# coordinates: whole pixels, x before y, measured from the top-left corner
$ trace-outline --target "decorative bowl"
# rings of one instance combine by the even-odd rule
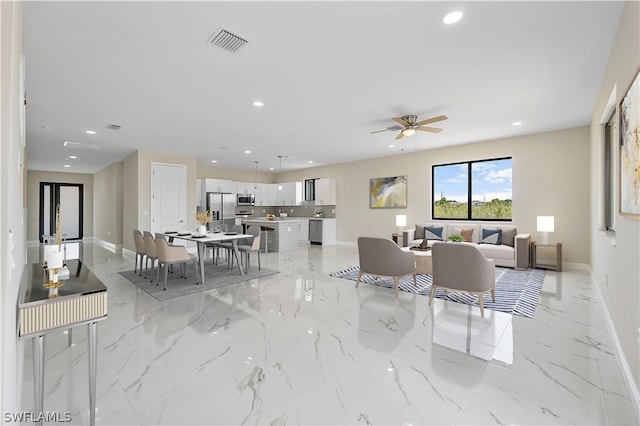
[[[271,214],[267,214],[266,217],[268,220],[273,221],[275,219],[275,215]]]

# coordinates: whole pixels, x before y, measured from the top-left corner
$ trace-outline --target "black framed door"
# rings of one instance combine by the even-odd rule
[[[41,182],[39,198],[40,202],[39,217],[39,232],[41,242],[42,240],[42,235],[53,235],[55,232],[56,207],[60,205],[62,228],[62,232],[66,237],[67,240],[81,240],[83,237],[83,184],[71,183]]]

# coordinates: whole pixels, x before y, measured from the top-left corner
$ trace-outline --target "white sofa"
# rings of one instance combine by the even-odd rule
[[[431,222],[417,223],[414,229],[403,231],[403,246],[420,246],[425,238],[425,228],[442,228],[441,234],[441,241],[447,241],[452,234],[463,234],[472,240],[464,243],[476,245],[486,258],[493,259],[496,265],[521,270],[528,269],[530,261],[530,245],[531,239],[530,234],[518,234],[516,225],[508,224],[468,222],[456,222],[433,221]],[[494,231],[492,230],[501,230],[501,244],[493,244],[481,242],[483,230]],[[433,243],[440,240],[427,238],[427,244],[430,248]]]

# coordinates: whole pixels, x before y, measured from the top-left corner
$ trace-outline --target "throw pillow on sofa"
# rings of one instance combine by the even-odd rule
[[[502,232],[502,244],[513,247],[515,246],[515,237],[517,233],[517,229],[513,228],[506,229],[504,228],[499,228]]]
[[[498,229],[494,230],[495,229],[486,229],[482,228],[482,239],[480,240],[480,244],[488,244],[501,245],[502,234],[502,230]]]
[[[425,238],[428,240],[437,240],[442,241],[443,239],[442,237],[443,227],[426,227],[424,228],[425,234]]]
[[[462,237],[464,242],[473,242],[473,234],[474,228],[463,229],[459,228],[454,228],[454,234],[458,234]]]

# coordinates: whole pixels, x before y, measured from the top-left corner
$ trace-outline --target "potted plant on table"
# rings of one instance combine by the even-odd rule
[[[211,222],[212,220],[211,215],[210,217],[209,212],[208,210],[204,212],[196,212],[196,220],[198,221],[199,225],[197,229],[197,234],[200,235],[205,235],[206,233],[206,224]]]
[[[449,242],[450,241],[455,242],[460,242],[464,241],[463,237],[459,234],[454,234],[448,237]]]

